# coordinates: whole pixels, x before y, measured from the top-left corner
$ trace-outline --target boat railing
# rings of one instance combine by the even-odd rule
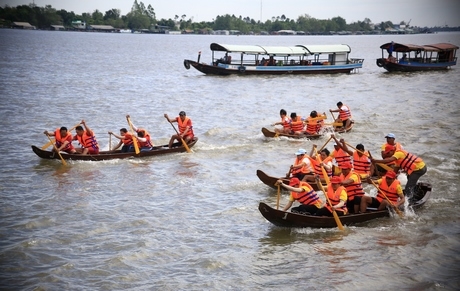
[[[351,64],[362,64],[364,61],[364,59],[358,58],[350,58],[350,60],[349,60]]]

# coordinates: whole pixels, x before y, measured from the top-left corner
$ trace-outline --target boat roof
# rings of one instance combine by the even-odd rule
[[[210,48],[213,51],[238,52],[246,54],[257,54],[268,55],[281,56],[304,55],[310,55],[324,53],[342,53],[347,52],[348,54],[351,50],[348,45],[306,45],[284,46],[271,46],[249,45],[231,45],[225,44],[211,43]]]
[[[393,44],[393,51],[398,52],[423,51],[442,51],[455,50],[459,48],[458,46],[448,43],[441,43],[425,45],[404,44],[398,43],[386,43],[379,47],[382,49],[389,49],[392,44]]]

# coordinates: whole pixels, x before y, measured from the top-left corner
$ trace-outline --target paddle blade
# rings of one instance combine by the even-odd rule
[[[190,153],[191,152],[187,144],[184,139],[181,138],[182,143],[187,152]]]
[[[332,213],[334,218],[339,230],[343,231],[344,229],[344,228],[340,220],[338,215],[335,210],[332,210]]]

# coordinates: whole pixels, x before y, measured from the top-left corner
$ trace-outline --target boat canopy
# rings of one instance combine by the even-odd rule
[[[347,45],[311,45],[281,46],[270,46],[248,45],[228,45],[224,44],[212,43],[209,48],[213,51],[237,52],[247,54],[257,54],[279,56],[307,55],[311,55],[325,53],[349,53],[352,49]]]
[[[422,51],[437,51],[435,52],[446,51],[455,50],[459,48],[460,47],[447,43],[443,43],[424,45],[405,44],[397,43],[387,43],[380,46],[381,49],[385,49],[388,50],[393,44],[393,51],[398,52]]]
[[[342,44],[340,45],[296,45],[299,47],[303,47],[308,50],[310,54],[314,54],[331,53],[349,53],[351,52],[351,48],[347,45]]]

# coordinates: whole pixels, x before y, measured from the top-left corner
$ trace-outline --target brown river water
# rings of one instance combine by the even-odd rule
[[[0,107],[4,157],[0,177],[0,289],[5,290],[460,290],[460,284],[460,166],[458,122],[460,118],[460,66],[444,72],[389,74],[374,63],[381,55],[380,45],[390,41],[418,44],[445,42],[460,45],[460,33],[386,36],[220,36],[152,35],[4,30],[0,31]],[[422,157],[428,166],[428,173],[420,179],[433,185],[433,193],[425,207],[402,218],[397,216],[348,227],[342,233],[337,229],[292,229],[276,227],[262,217],[257,208],[260,201],[276,206],[276,191],[264,185],[256,176],[257,168],[273,175],[285,175],[299,147],[311,149],[312,140],[264,139],[260,129],[278,120],[280,108],[303,115],[315,110],[322,112],[334,108],[339,100],[351,107],[356,124],[351,133],[339,135],[352,144],[362,143],[375,154],[390,131],[407,150]],[[348,44],[352,47],[351,57],[365,59],[363,68],[354,74],[301,76],[223,77],[206,76],[193,69],[185,70],[183,59],[196,59],[199,50],[202,61],[211,61],[209,46],[212,42],[231,44],[290,45],[301,44]],[[199,141],[191,152],[149,158],[95,162],[71,162],[65,167],[58,161],[43,161],[31,151],[30,145],[43,145],[48,141],[41,132],[63,126],[71,127],[83,119],[95,132],[103,149],[109,149],[108,132],[127,126],[125,116],[129,113],[134,124],[149,129],[156,144],[165,144],[174,131],[163,117],[164,112],[175,117],[182,109],[192,118]],[[288,202],[287,192],[282,192],[281,206]],[[327,136],[313,142],[322,145]],[[368,194],[376,190],[366,186]]]

